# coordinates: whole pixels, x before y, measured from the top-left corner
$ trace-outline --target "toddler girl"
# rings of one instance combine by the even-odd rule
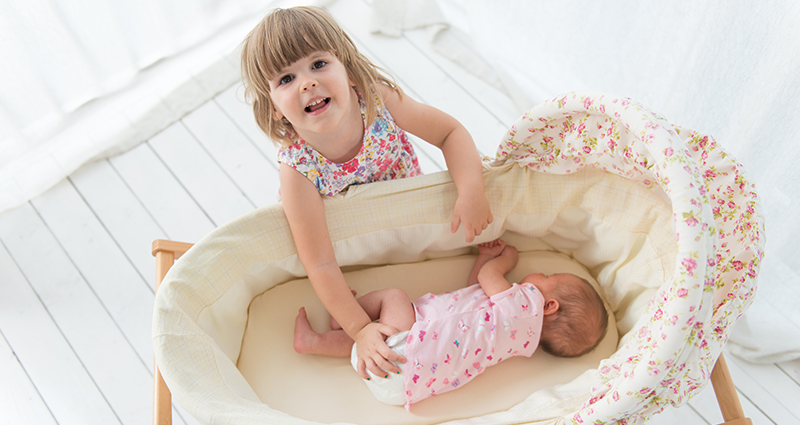
[[[366,368],[379,377],[400,371],[391,361],[402,362],[406,360],[389,349],[383,339],[397,332],[393,327],[374,323],[352,295],[336,261],[325,218],[323,197],[335,195],[350,185],[421,175],[416,156],[405,132],[410,132],[441,149],[458,192],[450,230],[455,233],[462,223],[469,243],[493,220],[485,194],[479,154],[468,132],[457,120],[441,111],[411,99],[360,52],[327,12],[319,8],[297,7],[275,10],[263,19],[244,40],[242,55],[242,72],[247,97],[252,102],[256,120],[261,129],[281,145],[278,157],[282,202],[300,259],[318,297],[349,337],[358,342],[358,371],[366,379]]]

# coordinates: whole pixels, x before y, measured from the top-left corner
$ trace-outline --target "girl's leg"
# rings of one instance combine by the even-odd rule
[[[378,320],[382,323],[396,328],[399,332],[410,330],[416,318],[414,308],[408,296],[403,290],[393,288],[371,292],[357,299],[372,320]],[[294,348],[296,352],[303,354],[309,353],[337,357],[350,357],[353,341],[341,328],[322,333],[318,333],[313,330],[309,322],[304,308],[301,308],[296,319],[294,341]]]

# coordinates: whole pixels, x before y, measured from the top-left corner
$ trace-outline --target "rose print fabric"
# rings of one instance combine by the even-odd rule
[[[484,371],[488,367],[514,356],[531,356],[538,346],[542,325],[544,300],[542,294],[532,283],[515,284],[504,292],[488,297],[478,283],[454,292],[424,295],[414,302],[418,318],[408,336],[405,351],[407,362],[402,365],[406,389],[407,409],[413,404],[430,396],[447,392],[462,386]]]
[[[287,164],[297,170],[308,178],[322,195],[329,196],[336,195],[350,185],[414,176],[422,174],[413,148],[405,132],[397,126],[389,112],[381,102],[379,97],[375,95],[375,101],[378,105],[378,115],[368,127],[365,121],[364,136],[361,149],[355,157],[345,163],[335,163],[327,159],[293,132],[288,133],[294,144],[280,149],[278,155],[278,162]],[[362,120],[366,121],[366,104],[359,94],[358,100],[361,108]]]
[[[735,322],[751,304],[756,286],[756,278],[764,252],[764,222],[755,188],[747,179],[742,166],[708,135],[674,126],[658,115],[632,100],[594,92],[575,92],[556,97],[530,110],[512,126],[498,148],[496,163],[511,162],[546,173],[569,174],[589,165],[641,183],[672,203],[678,253],[672,278],[661,287],[615,354],[601,363],[589,399],[581,409],[561,420],[575,424],[639,423],[669,405],[680,406],[707,385],[711,371]]]

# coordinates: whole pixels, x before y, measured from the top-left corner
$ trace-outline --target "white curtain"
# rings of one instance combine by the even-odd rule
[[[400,33],[398,28],[413,28],[435,24],[434,48],[507,93],[522,110],[547,98],[573,90],[597,90],[630,97],[665,115],[671,122],[713,135],[721,145],[744,165],[750,179],[756,183],[766,218],[767,246],[755,302],[734,330],[730,347],[734,354],[752,361],[776,362],[800,358],[800,262],[795,241],[800,242],[800,167],[796,163],[800,158],[800,29],[800,2],[785,0],[754,2],[748,0],[658,1],[621,0],[608,3],[589,0],[546,1],[518,0],[490,1],[449,0],[373,0],[373,15],[389,35]],[[436,4],[441,8],[435,13],[429,12]]]
[[[16,206],[41,193],[90,160],[122,152],[145,140],[239,79],[237,44],[276,1],[238,0],[3,0],[0,4],[0,198],[0,211]]]

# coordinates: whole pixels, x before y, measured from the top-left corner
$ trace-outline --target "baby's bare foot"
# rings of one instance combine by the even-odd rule
[[[309,353],[314,345],[319,336],[319,334],[314,331],[310,324],[304,307],[301,307],[295,320],[294,341],[294,349],[297,353],[304,354]]]

